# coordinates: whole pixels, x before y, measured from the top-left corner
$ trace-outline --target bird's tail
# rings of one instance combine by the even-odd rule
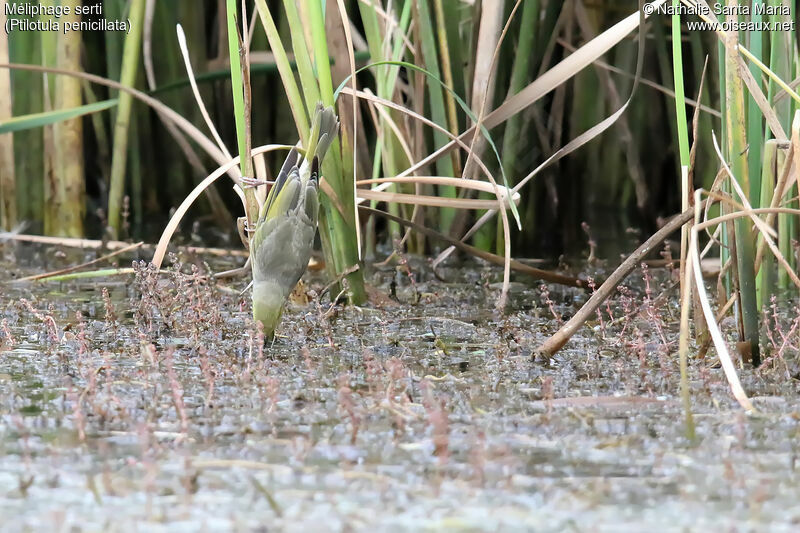
[[[310,163],[314,157],[318,157],[320,166],[330,146],[338,134],[339,126],[339,121],[332,107],[323,107],[322,103],[317,103],[315,114],[313,119],[309,145],[306,152],[306,160]]]

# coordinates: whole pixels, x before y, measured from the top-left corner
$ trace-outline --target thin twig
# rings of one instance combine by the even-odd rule
[[[76,271],[82,268],[96,264],[121,254],[141,247],[144,243],[140,241],[140,242],[133,244],[79,265],[77,265],[59,270],[25,277],[15,280],[15,282],[35,281]]]
[[[59,237],[44,236],[14,233],[10,232],[0,232],[0,244],[6,240],[10,240],[68,247],[75,248],[98,249],[103,248],[111,250],[117,250],[130,246],[130,243],[122,241],[105,241],[90,239]],[[236,250],[220,248],[213,248],[190,246],[179,246],[178,250],[190,253],[199,254],[205,254],[217,256],[249,257],[248,251],[240,250]],[[145,249],[152,249],[156,246],[152,244],[142,244],[141,247]]]
[[[562,348],[571,337],[589,318],[593,316],[601,304],[615,292],[619,284],[631,273],[646,255],[656,248],[671,234],[692,219],[694,215],[694,208],[690,208],[679,215],[674,217],[665,225],[642,244],[614,271],[572,318],[535,350],[536,358],[548,358]]]
[[[505,265],[505,259],[501,256],[484,251],[457,240],[444,235],[436,231],[416,223],[391,214],[364,206],[358,207],[366,213],[379,215],[405,226],[409,227],[425,235],[445,242],[463,251],[497,265]],[[511,269],[528,275],[536,279],[567,286],[588,289],[586,280],[563,275],[529,266],[517,260],[511,259],[510,264]]]

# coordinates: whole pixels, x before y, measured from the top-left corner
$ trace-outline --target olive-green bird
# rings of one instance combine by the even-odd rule
[[[321,164],[329,147],[338,134],[339,122],[332,108],[323,108],[321,104],[317,104],[308,146],[303,158],[294,147],[288,155],[272,188],[261,210],[250,245],[253,280],[253,315],[255,320],[262,322],[265,339],[271,339],[280,320],[285,303],[290,293],[306,269],[310,258],[317,226],[319,205],[318,196],[318,175]]]

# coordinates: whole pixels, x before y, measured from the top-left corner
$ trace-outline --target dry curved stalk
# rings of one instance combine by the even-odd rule
[[[463,135],[459,137],[453,134],[443,127],[429,119],[419,114],[412,110],[398,104],[375,95],[367,89],[363,91],[356,91],[354,94],[360,98],[376,104],[380,104],[405,114],[440,132],[450,138],[451,142],[463,149],[468,151],[470,148],[462,139]],[[474,156],[475,160],[490,183],[496,183],[491,172],[479,156]],[[345,94],[353,94],[352,88],[344,87],[341,92]],[[408,169],[396,177],[408,177],[411,173]]]
[[[378,118],[377,113],[389,122],[391,128],[393,120],[389,114],[375,103],[367,101],[370,116],[376,129],[377,138],[381,143],[384,138],[383,129],[383,121]],[[397,246],[402,247],[410,236],[411,229],[407,228],[405,233]],[[390,187],[392,183],[385,183],[385,184],[373,186],[374,190],[384,190]],[[416,220],[418,206],[414,206],[411,219]],[[357,191],[353,190],[356,195],[355,203],[356,207],[363,200],[359,200],[357,196]],[[368,94],[375,95],[368,87],[363,90]],[[403,139],[397,131],[395,131],[399,141],[402,143]],[[414,159],[407,153],[408,160],[413,163]],[[415,193],[419,193],[419,186],[415,186]],[[353,97],[357,88],[354,87]]]
[[[744,217],[756,218],[760,214],[787,214],[800,216],[800,209],[784,208],[766,208],[742,209],[739,211],[722,215],[698,224],[698,229],[704,229],[728,221]],[[800,289],[800,279],[779,251],[767,233],[762,232],[762,235],[781,266],[786,270],[790,278]]]
[[[192,91],[200,112],[217,145],[226,158],[231,159],[231,155],[226,147],[212,121],[205,105],[199,92],[189,54],[185,34],[181,25],[177,24],[176,28],[177,38]]]
[[[674,217],[641,245],[630,255],[620,265],[602,284],[572,318],[535,350],[536,359],[549,358],[560,350],[585,322],[594,315],[599,306],[614,293],[617,287],[641,262],[646,255],[656,248],[671,234],[676,231],[694,217],[694,207]]]
[[[549,357],[561,348],[577,330],[613,292],[618,284],[634,269],[639,260],[648,252],[653,249],[671,233],[701,213],[708,200],[701,200],[701,195],[706,192],[698,189],[695,193],[695,206],[674,218],[633,253],[601,286],[575,315],[555,334],[546,340],[536,351],[537,357]],[[800,210],[785,208],[761,208],[757,209],[745,209],[701,222],[696,222],[690,231],[689,263],[692,270],[705,320],[733,394],[742,407],[750,411],[754,409],[742,387],[711,307],[703,284],[702,271],[699,258],[698,233],[708,227],[738,218],[747,217],[752,218],[759,214],[774,213],[782,213],[800,215]],[[763,233],[766,241],[769,237],[767,233]]]
[[[446,207],[477,210],[493,209],[497,208],[498,201],[489,199],[485,200],[480,199],[456,198],[451,198],[427,195],[389,192],[364,189],[358,189],[358,200],[362,201],[366,200],[381,201],[391,203],[398,203],[412,205],[417,205],[435,207]]]
[[[236,156],[221,166],[208,176],[200,183],[186,196],[169,221],[162,233],[153,256],[152,263],[159,269],[167,250],[168,245],[174,233],[183,217],[193,203],[207,187],[232,168],[236,167],[239,163],[239,156]],[[291,149],[291,146],[274,144],[260,146],[251,151],[251,155],[282,149]]]
[[[701,210],[701,204],[700,200],[702,190],[696,190],[695,195],[695,217],[697,221],[690,231],[689,259],[695,280],[695,286],[708,329],[715,346],[720,361],[734,396],[742,407],[751,412],[755,410],[742,387],[735,368],[709,302],[705,288],[700,265],[699,256],[698,234],[699,230],[699,217]],[[750,215],[745,212],[735,213],[742,217]]]
[[[142,41],[142,55],[148,88],[153,91],[157,86],[152,58],[152,28],[155,5],[155,0],[146,0]],[[182,133],[174,123],[157,112],[167,131],[176,143],[189,164],[199,175],[205,174],[206,170],[200,158]],[[218,219],[225,220],[231,216],[218,192],[212,186],[207,192],[212,209]],[[191,81],[194,82],[194,74],[189,72]],[[188,52],[183,52],[188,61]],[[230,156],[223,148],[224,155]]]
[[[618,119],[626,110],[632,99],[632,94],[622,107],[605,119],[573,139],[553,154],[530,173],[516,184],[511,190],[515,194],[534,177],[544,169],[551,164],[579,148],[602,133],[614,124]],[[494,216],[498,212],[495,210],[489,210],[479,218],[461,239],[462,241],[471,237],[474,233]],[[453,248],[451,247],[440,253],[438,257],[434,260],[434,265],[437,265],[452,253]],[[399,176],[403,176],[402,172]]]
[[[464,135],[457,137],[441,126],[411,110],[392,102],[359,90],[354,93],[361,98],[390,107],[408,115],[438,130],[451,139],[451,143],[469,150],[469,147],[463,142],[462,138]],[[507,261],[511,261],[510,230],[508,220],[508,216],[505,209],[500,210],[503,221],[505,245],[504,254]],[[505,190],[505,187],[500,187],[494,179],[491,173],[480,158],[475,155],[475,160],[487,177],[493,188],[493,192],[499,199],[501,190]],[[504,267],[503,289],[501,294],[501,298],[498,302],[498,307],[504,306],[505,300],[510,282],[510,268]],[[408,169],[397,176],[399,177],[406,177],[410,174]],[[351,94],[352,90],[346,87],[342,89],[342,93]],[[490,212],[497,213],[498,209],[494,209]]]
[[[800,288],[800,279],[788,263],[783,255],[773,241],[772,237],[777,235],[776,231],[758,217],[747,199],[738,182],[723,157],[715,136],[712,130],[712,139],[717,154],[721,162],[722,166],[728,175],[731,184],[741,200],[744,207],[741,211],[742,216],[746,216],[750,218],[761,233],[764,240],[780,264],[784,267],[793,283]],[[700,224],[702,228],[708,223]]]
[[[128,247],[132,243],[120,241],[105,241],[94,239],[42,236],[8,232],[0,232],[0,243],[6,240],[18,241],[83,249],[100,249],[117,250]],[[189,246],[180,246],[179,250],[198,255],[207,254],[222,257],[230,256],[239,257],[247,257],[247,252],[242,250],[207,247]],[[152,244],[144,244],[140,247],[144,249],[155,248]]]
[[[70,273],[75,271],[104,261],[121,254],[138,248],[144,245],[144,241],[141,241],[116,250],[90,261],[77,265],[54,271],[32,275],[13,280],[14,283],[43,280],[50,277],[57,276]]]
[[[478,35],[479,43],[477,47],[475,71],[473,82],[473,107],[475,107],[475,100],[479,97],[478,114],[475,121],[474,130],[461,176],[467,178],[471,175],[472,158],[476,151],[482,151],[482,145],[477,142],[481,139],[480,132],[487,110],[487,104],[494,97],[493,75],[496,71],[497,61],[501,46],[520,4],[522,0],[517,0],[514,5],[510,14],[496,41],[488,68],[481,62],[481,52],[487,47],[485,41],[492,39],[491,33],[495,23],[499,26],[500,19],[503,10],[500,4],[490,6],[495,9],[490,11],[489,6],[482,6],[480,27]],[[490,17],[485,17],[488,11]]]
[[[506,261],[503,257],[490,253],[456,240],[417,223],[398,217],[386,212],[364,206],[358,208],[366,213],[379,215],[419,232],[429,237],[447,242],[465,252],[497,265],[504,265]],[[512,259],[509,264],[511,269],[528,275],[543,281],[584,289],[588,288],[586,281],[579,278],[575,278],[536,268]]]
[[[506,121],[510,117],[531,105],[599,58],[639,26],[641,13],[637,10],[587,43],[536,79],[521,91],[506,100],[497,108],[486,116],[484,123],[486,128],[491,129]],[[399,175],[407,175],[431,163],[455,148],[456,143],[451,141]],[[459,135],[459,139],[465,139],[474,133],[474,126],[469,128]],[[667,0],[656,0],[650,4],[656,9],[664,4]]]
[[[632,80],[634,76],[626,71],[601,60],[596,60],[593,65],[613,73],[624,78]],[[640,83],[649,87],[671,98],[675,98],[674,90],[646,78],[641,78]],[[691,106],[719,119],[722,117],[720,111],[712,108],[704,104],[699,104],[696,100],[686,97],[685,101],[687,105]],[[556,40],[559,45],[568,51],[573,52],[578,48],[574,45],[560,38]],[[779,96],[785,95],[785,93],[781,93]]]
[[[380,131],[382,127],[382,122],[375,116],[376,111],[389,126],[395,134],[403,149],[409,162],[414,163],[414,158],[406,140],[399,127],[391,116],[384,108],[377,105],[373,102],[370,102],[370,112],[375,126],[379,133],[379,139],[383,139],[383,135]],[[411,230],[408,229],[398,245],[402,247],[408,238]],[[415,205],[412,214],[411,219],[416,220],[419,205]],[[353,101],[357,99],[356,93],[357,89],[353,84],[352,91],[352,95]],[[354,205],[358,205],[361,200],[357,197],[357,192],[354,188],[354,194],[356,197],[354,200]],[[365,88],[365,93],[374,95],[369,88]],[[415,193],[420,193],[419,186],[417,183],[415,189]],[[356,76],[351,73],[351,81]],[[387,183],[386,188],[392,183]],[[359,239],[359,253],[360,251],[360,241]],[[358,232],[360,236],[360,227]],[[359,219],[357,214],[356,220]],[[358,211],[356,208],[356,215]]]
[[[613,46],[639,25],[641,14],[637,11],[593,39],[538,78],[487,116],[485,124],[488,129],[506,120],[510,111],[518,107],[517,112],[531,104],[581,70],[599,57],[598,50],[605,51]],[[546,167],[579,148],[602,133],[617,121],[630,104],[641,76],[643,61],[644,34],[640,34],[636,72],[631,93],[622,107],[572,140],[555,152],[535,169],[513,187],[512,192],[516,192]],[[463,241],[469,238],[496,214],[496,210],[489,210],[479,218],[461,239]],[[418,165],[432,161],[447,151],[455,143],[455,139],[422,161]],[[433,263],[435,267],[454,251],[452,246],[439,254]],[[657,0],[651,4],[657,9],[665,0]],[[458,139],[470,134],[474,131],[468,128]],[[410,167],[399,176],[412,172],[416,167]],[[522,105],[523,95],[530,100],[527,104]]]
[[[153,90],[156,85],[152,56],[152,28],[155,11],[155,0],[146,0],[145,8],[144,21],[142,32],[142,55],[148,87]]]
[[[405,137],[406,137],[405,133],[399,127],[396,122],[386,110],[381,107],[376,107],[376,109],[380,115],[388,124],[390,128],[395,134],[397,137],[402,149],[409,161],[414,161],[412,151]],[[355,93],[351,94],[355,97]]]
[[[372,94],[368,89],[363,91],[356,91],[356,96],[369,102],[375,104],[380,104],[405,114],[440,132],[449,138],[458,146],[465,150],[469,150],[469,146],[459,137],[453,134],[443,127],[429,119],[415,112],[396,103]],[[476,156],[475,159],[480,168],[490,181],[493,179],[490,171],[481,158]],[[341,92],[345,94],[352,94],[352,89],[348,87],[344,87]],[[396,177],[409,177],[410,172],[407,169]]]
[[[450,186],[474,190],[493,194],[496,192],[491,184],[486,182],[475,180],[469,180],[444,176],[417,176],[407,177],[389,177],[361,180],[357,180],[355,185],[376,184],[388,184],[407,183]],[[497,207],[498,204],[507,204],[508,197],[503,188],[497,199],[492,201]],[[515,204],[519,203],[521,199],[520,193],[514,193],[511,197]],[[384,190],[377,187],[372,189],[358,189],[359,192],[376,191]],[[448,199],[455,201],[458,199]],[[455,208],[458,205],[453,204]]]
[[[140,91],[106,78],[88,73],[21,63],[0,63],[0,68],[6,68],[31,71],[76,77],[128,93],[152,108],[172,121],[203,149],[211,157],[220,165],[226,164],[229,160],[196,126],[169,107],[158,100]],[[239,172],[233,167],[228,167],[228,173],[234,181],[239,182]]]
[[[469,178],[471,174],[471,163],[475,151],[482,151],[486,141],[480,134],[488,103],[493,98],[495,86],[492,79],[495,72],[501,46],[513,19],[520,5],[522,0],[517,0],[503,28],[495,46],[488,70],[485,75],[481,72],[480,53],[485,47],[478,43],[478,55],[476,59],[475,78],[473,82],[473,93],[477,96],[477,88],[484,84],[479,109],[479,114],[475,122],[474,131],[465,163],[462,172],[462,177]],[[498,309],[505,308],[510,282],[510,262],[511,245],[510,226],[507,213],[504,208],[501,212],[503,231],[505,263],[502,291],[497,304]],[[495,10],[491,11],[486,25],[488,36],[484,35],[484,16],[490,8],[485,4],[482,8],[482,13],[478,40],[491,39],[492,24],[498,24],[502,15],[502,6],[494,5]],[[499,197],[499,188],[493,178],[489,178],[495,188],[495,195]],[[518,216],[516,216],[518,228],[522,230],[521,223]]]

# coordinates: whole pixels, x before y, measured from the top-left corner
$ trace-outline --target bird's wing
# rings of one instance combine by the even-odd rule
[[[270,190],[269,194],[259,214],[258,224],[262,223],[266,217],[275,198],[279,196],[288,180],[291,170],[297,166],[299,155],[296,148],[292,148],[286,158],[275,182]]]
[[[312,224],[316,227],[316,223],[318,218],[319,207],[318,192],[318,177],[319,159],[315,157],[313,158],[311,168],[311,175],[309,180],[305,187],[305,209],[306,215]]]

